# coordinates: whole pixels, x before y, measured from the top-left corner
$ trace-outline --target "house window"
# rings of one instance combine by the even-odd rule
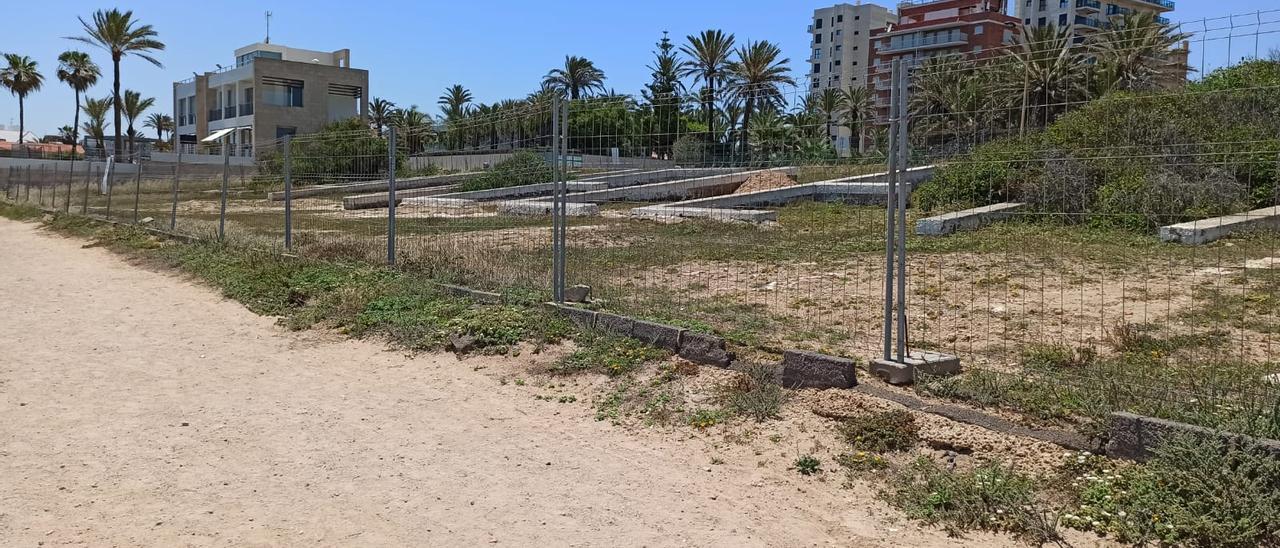
[[[1047,0],[1039,0],[1038,5],[1038,11],[1045,11],[1047,8]]]
[[[297,133],[297,128],[290,126],[276,126],[276,138],[280,139],[286,136],[295,136]]]
[[[820,18],[815,20],[815,28],[818,29],[822,29],[823,27],[823,19]]]
[[[1040,17],[1038,20],[1038,26],[1042,26],[1040,27],[1046,26],[1047,22],[1047,21],[1045,17]]]
[[[836,60],[835,59],[834,64],[836,67],[840,67],[842,63],[842,61],[840,60]]]
[[[820,59],[821,57],[821,48],[815,48],[813,51],[813,58],[816,59]]]
[[[260,51],[254,51],[249,53],[241,55],[237,57],[237,67],[252,63],[254,59],[258,58],[277,59],[277,60],[282,59],[282,54],[278,52]]]
[[[1060,0],[1060,1],[1059,5],[1060,9],[1066,9],[1068,5],[1068,0]]]
[[[982,25],[976,25],[974,28],[974,34],[977,35],[983,35],[984,33],[984,26]]]
[[[837,15],[836,18],[836,22],[838,23],[842,23],[843,21],[843,15]]]
[[[269,77],[264,77],[262,81],[264,104],[285,107],[303,107],[303,97],[304,85],[303,81]]]
[[[822,34],[816,34],[814,37],[814,44],[818,44],[822,43]]]
[[[819,63],[814,63],[813,66],[813,73],[820,73],[821,69],[821,64]]]
[[[1058,25],[1061,26],[1066,26],[1067,24],[1068,18],[1067,14],[1060,14],[1059,17]]]

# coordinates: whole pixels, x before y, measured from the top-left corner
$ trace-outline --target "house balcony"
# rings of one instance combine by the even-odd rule
[[[254,111],[254,107],[253,103],[241,103],[238,108],[239,110],[239,116],[249,116],[253,115]]]
[[[1081,30],[1088,31],[1106,30],[1112,27],[1110,23],[1097,18],[1091,17],[1077,16],[1074,22],[1075,26]]]
[[[223,113],[222,109],[212,109],[208,111],[208,122],[217,121],[223,119]]]
[[[881,46],[877,49],[877,53],[884,54],[912,50],[929,49],[962,46],[968,44],[968,34],[961,32],[953,32],[951,33],[915,38],[908,40],[891,40],[888,46]]]
[[[1076,0],[1075,7],[1082,13],[1096,13],[1100,12],[1102,8],[1100,0]]]
[[[1157,7],[1161,11],[1175,10],[1176,5],[1175,0],[1139,0],[1137,1]]]
[[[224,107],[223,119],[231,119],[237,117],[237,107],[234,105]]]

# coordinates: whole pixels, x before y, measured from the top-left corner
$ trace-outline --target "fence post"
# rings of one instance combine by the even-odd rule
[[[137,225],[138,219],[140,196],[140,187],[142,175],[143,161],[140,154],[135,164],[136,173],[135,180],[135,198],[133,208],[133,223]]]
[[[907,198],[911,191],[906,175],[909,165],[909,135],[910,113],[908,106],[909,102],[910,62],[904,62],[900,68],[898,87],[898,151],[899,157],[898,166],[899,174],[895,179],[897,186],[897,244],[898,260],[897,277],[897,357],[899,362],[905,363],[907,356],[907,319],[906,302],[907,254],[906,243],[908,236],[906,216]]]
[[[897,204],[896,183],[898,160],[898,137],[899,77],[901,70],[901,59],[894,59],[892,63],[890,83],[891,89],[889,107],[889,143],[886,189],[885,243],[885,268],[883,316],[883,349],[882,358],[887,361],[892,359],[893,354],[894,304],[894,286],[896,223],[895,209]]]
[[[75,148],[73,145],[71,156],[71,160],[67,185],[67,190],[64,205],[64,213],[69,213],[72,196],[72,187],[74,183],[74,168],[76,159],[75,152]]]
[[[286,251],[292,251],[292,191],[291,168],[291,147],[292,135],[285,135],[283,143],[284,150],[283,165],[284,189],[284,244]]]
[[[43,200],[43,190],[45,179],[45,166],[42,164],[40,167],[40,174],[38,182],[36,186],[37,188],[37,202],[42,209],[44,205]]]
[[[561,102],[559,96],[552,96],[552,127],[551,160],[553,172],[552,227],[552,265],[551,280],[553,302],[560,304],[564,302],[561,287],[558,282],[559,263],[560,257],[558,251],[558,233],[561,221],[560,212],[559,182],[561,177],[560,146],[560,116]]]
[[[566,250],[568,221],[567,208],[567,188],[570,165],[569,159],[570,111],[571,101],[565,101],[561,106],[563,120],[561,126],[561,146],[562,166],[559,184],[560,204],[560,221],[556,244],[559,261],[559,270],[557,278],[557,284],[562,302],[566,288],[567,257]]]
[[[396,127],[389,127],[387,148],[388,164],[388,217],[387,240],[387,257],[388,265],[392,266],[396,265],[396,211],[397,207],[396,188],[396,142],[397,138]]]
[[[91,159],[88,159],[86,169],[84,189],[84,192],[82,200],[82,215],[87,215],[88,213],[87,207],[93,170],[92,168],[93,164]]]
[[[114,162],[109,159],[109,164],[103,178],[106,189],[106,208],[105,215],[107,219],[111,219],[111,209],[113,192]]]
[[[226,208],[229,180],[229,148],[230,134],[222,137],[223,173],[220,196],[220,203],[218,233],[218,239],[221,243],[225,238],[225,224]]]
[[[180,170],[182,159],[182,149],[179,145],[177,148],[177,162],[174,167],[174,172],[172,188],[171,209],[170,223],[169,224],[170,231],[176,230],[176,215],[178,199],[178,195],[180,182]]]

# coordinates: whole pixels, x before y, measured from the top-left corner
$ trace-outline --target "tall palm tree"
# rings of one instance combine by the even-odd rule
[[[593,91],[603,91],[605,76],[604,72],[596,67],[593,62],[586,58],[575,56],[566,56],[564,67],[551,70],[544,78],[543,83],[567,93],[570,100],[579,100],[583,94]]]
[[[109,124],[106,120],[107,113],[112,107],[113,101],[111,97],[96,99],[86,97],[82,108],[87,118],[80,129],[83,129],[86,135],[96,140],[101,154],[105,157],[105,133]]]
[[[840,106],[844,122],[850,130],[851,135],[856,136],[858,153],[863,155],[866,151],[866,136],[865,127],[866,121],[874,115],[873,98],[872,92],[864,86],[855,86],[851,86],[841,91]]]
[[[153,106],[155,102],[155,98],[143,98],[139,92],[132,90],[126,90],[124,96],[124,114],[128,125],[126,134],[128,139],[128,150],[131,154],[135,152],[135,141],[138,134],[134,127],[135,121],[139,119],[145,111]]]
[[[58,136],[59,140],[62,144],[73,145],[73,150],[77,140],[77,133],[74,127],[63,125],[58,130]]]
[[[19,106],[19,129],[18,144],[22,143],[25,132],[25,99],[27,95],[40,89],[43,83],[43,76],[38,69],[38,63],[29,57],[11,53],[3,55],[7,66],[0,68],[0,86],[7,89],[18,98]]]
[[[1037,121],[1045,126],[1064,111],[1069,102],[1083,98],[1086,80],[1086,59],[1079,48],[1073,47],[1073,34],[1070,26],[1060,28],[1053,25],[1032,27],[1024,25],[1016,40],[999,63],[1001,72],[1000,96],[1020,99],[1021,108],[1019,128],[1024,133],[1029,122]]]
[[[68,85],[74,90],[75,100],[75,107],[73,123],[71,127],[73,144],[78,142],[79,135],[81,104],[80,99],[82,94],[95,84],[101,76],[101,68],[93,62],[87,53],[72,50],[63,52],[59,57],[59,67],[56,74],[58,79]]]
[[[745,134],[749,133],[752,114],[757,108],[777,106],[784,101],[779,85],[795,86],[795,82],[789,75],[790,71],[788,58],[780,58],[782,54],[781,49],[776,45],[764,40],[749,42],[737,50],[737,60],[731,62],[728,66],[734,85],[733,96],[744,100],[742,123],[745,148]]]
[[[384,130],[389,124],[390,120],[396,109],[395,104],[382,98],[374,97],[369,103],[369,119],[370,123],[377,132],[380,138],[383,134]]]
[[[1094,34],[1086,43],[1087,49],[1097,57],[1099,69],[1097,81],[1102,93],[1113,89],[1136,91],[1149,90],[1161,87],[1164,83],[1184,80],[1189,69],[1184,58],[1180,59],[1174,54],[1178,44],[1191,36],[1158,21],[1152,12],[1130,12],[1115,20],[1111,32]]]
[[[473,99],[471,92],[458,83],[445,90],[444,94],[439,97],[437,102],[440,106],[448,127],[449,145],[461,147],[463,138],[460,134],[460,129],[458,125],[467,112],[467,108]]]
[[[170,115],[157,112],[152,112],[145,121],[142,126],[155,130],[157,137],[157,144],[164,144],[166,141],[164,137],[164,132],[173,132],[175,127],[173,118]]]
[[[120,67],[121,61],[125,56],[133,55],[149,62],[158,68],[163,68],[162,63],[153,56],[154,52],[165,49],[165,45],[156,39],[158,34],[151,25],[143,25],[133,18],[133,11],[122,12],[117,9],[95,11],[91,22],[78,18],[85,32],[84,36],[67,38],[99,47],[111,54],[113,67],[112,109],[114,114],[115,152],[117,156],[122,155],[121,124],[121,114],[124,106],[121,91]]]
[[[694,85],[704,85],[700,97],[709,134],[714,135],[714,106],[716,99],[716,88],[726,77],[735,42],[734,36],[717,29],[710,29],[696,35],[687,36],[688,44],[681,47],[681,51],[691,59],[681,72],[682,77],[692,76]]]
[[[842,99],[842,91],[834,88],[824,88],[817,98],[817,107],[824,117],[826,133],[828,140],[835,142],[838,136],[832,133],[832,128],[835,123],[835,120],[841,109]]]

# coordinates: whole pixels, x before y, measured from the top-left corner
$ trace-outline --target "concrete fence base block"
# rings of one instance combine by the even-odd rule
[[[916,222],[916,234],[928,236],[940,236],[947,235],[964,230],[973,230],[989,224],[1003,220],[1024,209],[1026,204],[1005,202],[921,219]]]
[[[559,305],[555,303],[544,303],[547,309],[561,314],[581,329],[594,329],[596,325],[597,312],[571,306]]]
[[[857,384],[855,369],[855,364],[853,360],[804,351],[786,350],[783,354],[781,378],[781,385],[790,388],[851,388]]]
[[[680,338],[679,350],[678,354],[683,358],[696,363],[721,367],[728,367],[734,359],[734,355],[726,350],[724,339],[711,335],[693,332],[685,331]]]
[[[595,329],[609,333],[622,336],[631,336],[633,331],[635,320],[627,317],[609,313],[600,312],[596,314]]]
[[[476,290],[460,286],[445,284],[440,284],[441,288],[450,293],[459,296],[472,299],[478,302],[494,304],[501,302],[502,296],[497,293]]]
[[[687,331],[676,327],[644,321],[635,320],[632,327],[631,337],[650,345],[668,350],[674,353],[679,351],[681,338]]]
[[[1198,438],[1221,441],[1224,445],[1249,446],[1280,460],[1280,441],[1256,438],[1235,434],[1221,432],[1198,426],[1123,412],[1112,413],[1108,441],[1105,449],[1107,456],[1138,461],[1145,461],[1150,459],[1161,442],[1171,436],[1188,435]]]
[[[954,356],[935,352],[923,351],[912,351],[907,355],[905,363],[889,360],[877,359],[872,361],[869,366],[870,373],[891,384],[899,385],[913,383],[918,373],[934,376],[942,376],[958,374],[961,370],[959,358]]]
[[[1162,241],[1193,245],[1207,244],[1240,231],[1263,229],[1280,229],[1280,205],[1236,214],[1159,227],[1159,236]]]

